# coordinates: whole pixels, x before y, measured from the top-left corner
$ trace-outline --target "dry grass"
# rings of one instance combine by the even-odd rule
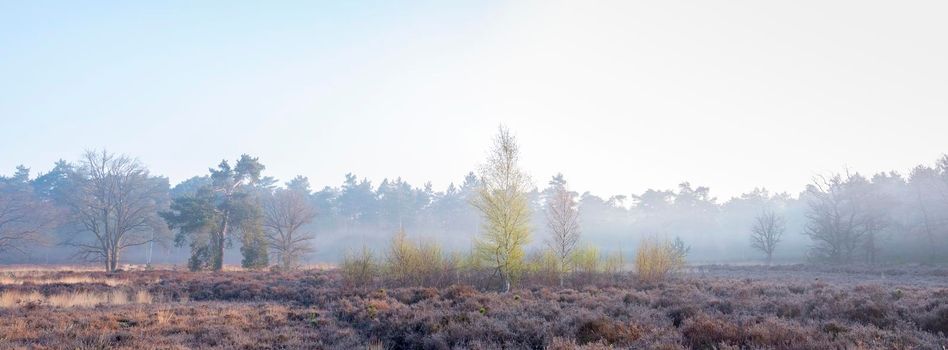
[[[43,272],[51,273],[52,272],[92,272],[103,271],[102,266],[86,265],[38,265],[16,264],[10,265],[0,265],[0,273],[16,275],[26,274],[28,275]]]
[[[332,263],[310,263],[308,264],[304,264],[299,268],[302,270],[315,270],[324,271],[336,269],[339,265]]]
[[[49,295],[44,295],[36,291],[30,292],[8,291],[0,293],[0,308],[6,308],[21,307],[31,305],[47,305],[47,306],[68,308],[77,307],[93,307],[101,305],[151,304],[154,301],[152,295],[145,291],[138,291],[131,295],[128,294],[124,291],[117,290],[108,292],[77,292]]]
[[[175,319],[174,312],[167,309],[160,309],[156,311],[154,319],[157,325],[161,326],[164,325],[169,324]]]
[[[12,264],[8,265],[0,265],[0,273],[7,274],[27,274],[44,273],[67,272],[104,272],[104,267],[97,265],[41,265],[19,264]],[[136,264],[122,264],[117,269],[124,271],[142,271],[150,269],[146,265]]]
[[[259,348],[304,349],[412,349],[495,348],[570,349],[647,348],[664,349],[709,348],[726,349],[890,349],[941,348],[948,345],[947,283],[941,274],[933,275],[919,268],[907,269],[903,279],[888,278],[886,284],[872,284],[847,272],[808,273],[803,269],[774,274],[773,267],[722,271],[728,275],[713,277],[713,268],[700,274],[683,273],[658,283],[643,283],[631,275],[611,276],[569,288],[526,282],[511,294],[496,293],[490,284],[452,286],[445,288],[387,286],[383,275],[372,282],[380,288],[349,289],[343,271],[241,272],[203,273],[165,270],[109,274],[91,272],[89,276],[128,279],[128,285],[120,287],[97,285],[32,285],[2,286],[0,296],[0,311],[0,348],[191,348],[210,349]]]
[[[45,276],[32,276],[25,273],[10,275],[0,275],[0,285],[21,285],[27,283],[40,285],[55,284],[103,284],[113,287],[129,284],[127,280],[107,278],[95,278],[88,276],[61,276],[57,277]]]

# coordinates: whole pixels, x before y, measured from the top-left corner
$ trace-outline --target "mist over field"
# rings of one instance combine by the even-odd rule
[[[620,1],[171,1],[155,2],[0,1],[0,349],[82,349],[946,349],[948,345],[948,52],[948,3],[936,1],[652,2]]]
[[[808,226],[817,225],[822,210],[819,196],[832,193],[843,201],[858,202],[855,208],[840,206],[854,217],[854,245],[844,263],[922,263],[945,262],[948,239],[948,200],[948,157],[935,163],[919,165],[903,175],[895,171],[881,171],[867,175],[856,173],[830,173],[815,177],[810,185],[792,193],[772,193],[762,186],[728,199],[719,199],[709,187],[684,182],[673,188],[602,197],[573,188],[582,234],[582,244],[594,246],[604,253],[621,253],[630,257],[641,239],[653,236],[682,239],[690,248],[689,260],[702,263],[762,263],[765,254],[752,248],[752,228],[761,213],[773,212],[785,221],[785,232],[773,256],[774,263],[799,263],[821,259],[813,254],[822,242],[807,235]],[[300,257],[304,263],[337,263],[346,252],[366,246],[380,252],[396,232],[403,229],[409,236],[441,243],[445,249],[464,252],[472,250],[474,240],[483,230],[482,218],[471,202],[480,182],[474,172],[440,190],[429,184],[412,184],[398,177],[373,180],[346,173],[341,184],[310,185],[304,176],[286,183],[267,177],[265,168],[255,191],[270,192],[296,185],[316,215],[300,229],[312,234],[311,251]],[[35,219],[45,224],[44,242],[4,254],[0,260],[6,263],[72,263],[85,261],[75,256],[76,248],[63,244],[83,231],[68,213],[69,201],[56,194],[69,190],[69,172],[79,170],[81,162],[61,162],[50,172],[31,175],[25,166],[2,178],[5,191],[24,185],[33,199],[51,207],[45,217]],[[567,175],[556,174],[534,180],[529,192],[531,238],[527,249],[544,250],[551,229],[545,224],[551,195],[561,183],[569,184]],[[152,264],[185,265],[190,252],[187,246],[175,246],[170,231],[157,227],[155,243],[131,247],[122,256],[123,263],[146,264],[150,250]],[[156,193],[157,211],[167,211],[172,200],[195,195],[200,188],[213,182],[208,174],[197,175],[172,186],[156,171],[151,172],[162,193]],[[239,242],[226,249],[225,264],[240,264]],[[6,206],[26,205],[8,193],[3,202]]]
[[[82,169],[86,150],[131,158],[161,184],[155,212],[167,211],[176,198],[191,196],[211,182],[209,169],[247,153],[261,164],[260,179],[251,186],[271,193],[301,175],[309,183],[302,193],[316,215],[303,226],[313,236],[302,262],[333,263],[348,250],[382,247],[399,228],[414,238],[436,241],[449,250],[470,250],[484,223],[471,203],[493,135],[503,125],[518,139],[521,169],[528,177],[530,251],[543,248],[549,232],[545,218],[551,191],[562,184],[576,195],[583,244],[629,255],[643,237],[679,238],[690,247],[690,261],[746,263],[762,260],[762,254],[750,248],[752,224],[762,212],[777,214],[785,231],[771,257],[776,263],[812,262],[814,240],[806,235],[815,193],[807,187],[822,184],[817,192],[845,191],[865,208],[850,208],[857,217],[873,216],[871,249],[859,237],[846,254],[845,261],[933,262],[946,259],[937,252],[945,238],[944,163],[948,83],[947,48],[936,43],[945,29],[937,2],[895,8],[878,2],[820,4],[820,12],[790,4],[584,4],[567,2],[347,4],[214,5],[140,4],[91,10],[75,4],[3,5],[0,82],[0,172],[7,182],[28,182],[34,195],[60,210],[69,205],[55,195],[56,178]],[[3,262],[72,262],[74,250],[60,245],[74,234],[75,219],[57,211],[55,228],[44,227],[44,245],[0,257]],[[161,230],[159,244],[134,244],[122,256],[127,263],[185,264],[189,249],[173,245],[174,230]],[[227,245],[226,263],[240,263],[240,244]]]

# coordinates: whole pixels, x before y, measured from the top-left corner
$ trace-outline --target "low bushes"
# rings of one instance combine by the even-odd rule
[[[943,335],[948,335],[948,303],[926,314],[921,321],[922,328],[933,333],[939,333]]]
[[[373,253],[368,248],[363,247],[358,253],[348,252],[340,265],[340,270],[350,286],[364,287],[372,283],[377,276],[379,271],[379,265]]]
[[[679,248],[671,242],[654,238],[648,238],[641,241],[636,251],[635,262],[635,270],[639,279],[646,282],[655,282],[663,280],[684,266],[684,253],[683,248]]]
[[[444,287],[454,284],[467,284],[483,289],[498,289],[502,281],[496,271],[489,269],[475,254],[445,253],[438,244],[411,239],[401,230],[394,235],[384,254],[378,255],[366,248],[346,254],[339,267],[348,286],[360,288],[424,286],[429,287]],[[622,272],[624,261],[621,252],[603,255],[594,246],[578,248],[572,255],[567,266],[561,266],[557,258],[549,250],[537,250],[528,255],[517,282],[521,285],[559,285],[560,274],[566,274],[565,280],[576,286],[585,285],[616,277]]]
[[[371,288],[350,288],[342,271],[204,273],[153,271],[115,274],[137,288],[147,289],[154,299],[150,305],[107,305],[91,308],[62,308],[39,304],[32,308],[0,308],[0,343],[13,348],[115,347],[124,348],[363,348],[370,343],[382,348],[583,348],[588,349],[633,348],[681,349],[686,348],[808,349],[815,348],[940,348],[948,343],[943,333],[947,314],[944,286],[900,284],[897,289],[883,284],[864,287],[865,281],[852,281],[843,276],[819,274],[823,283],[815,283],[803,272],[797,275],[801,283],[782,278],[704,277],[686,274],[657,283],[646,284],[631,276],[570,288],[526,284],[508,294],[485,291],[469,285],[452,285],[444,288],[375,286]],[[25,293],[51,287],[39,285],[4,286]],[[872,318],[855,317],[869,300],[874,303]],[[100,284],[87,286],[99,293],[108,291]]]

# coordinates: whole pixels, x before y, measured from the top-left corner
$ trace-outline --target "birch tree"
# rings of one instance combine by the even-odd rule
[[[488,158],[481,170],[481,185],[472,204],[481,212],[484,223],[483,234],[474,242],[479,257],[498,274],[503,281],[503,290],[508,293],[514,280],[518,277],[524,266],[524,246],[530,239],[530,209],[527,194],[531,186],[530,178],[520,169],[519,162],[520,153],[516,140],[505,127],[501,127],[489,152]]]
[[[560,286],[564,286],[564,278],[569,269],[571,257],[578,243],[580,234],[578,205],[575,192],[569,191],[563,178],[562,174],[558,174],[550,182],[546,200],[546,218],[547,226],[550,231],[549,247],[557,258],[557,268]]]

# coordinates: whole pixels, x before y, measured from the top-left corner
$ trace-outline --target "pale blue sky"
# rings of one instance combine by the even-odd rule
[[[84,148],[103,148],[132,155],[174,182],[202,173],[222,159],[246,153],[261,157],[270,174],[284,180],[302,173],[317,187],[340,184],[346,171],[375,180],[399,176],[419,185],[430,179],[439,190],[477,167],[499,123],[507,124],[521,140],[525,167],[541,185],[555,172],[562,171],[575,188],[605,196],[673,186],[684,180],[709,187],[723,199],[758,186],[797,193],[814,174],[850,168],[857,171],[904,170],[948,152],[948,47],[945,43],[948,8],[944,2],[813,1],[778,4],[759,2],[498,1],[404,2],[387,1],[287,2],[184,1],[140,2],[0,1],[0,173],[7,174],[21,162],[37,171],[47,171],[56,159],[76,160]]]

